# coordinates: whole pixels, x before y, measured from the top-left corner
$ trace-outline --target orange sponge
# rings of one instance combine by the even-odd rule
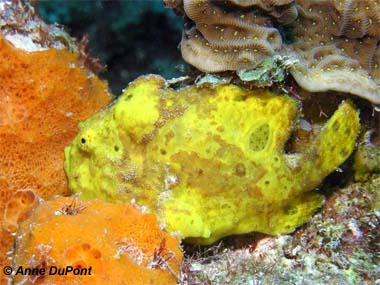
[[[182,253],[177,239],[164,232],[160,227],[154,215],[150,214],[145,214],[130,204],[113,204],[98,200],[87,202],[78,202],[73,198],[61,198],[40,204],[27,220],[22,222],[19,229],[13,268],[16,273],[22,265],[24,272],[27,267],[40,271],[44,269],[44,274],[24,276],[19,274],[14,276],[15,284],[100,284],[165,285],[176,284],[182,258]],[[67,274],[58,276],[58,272]],[[83,275],[74,275],[78,273]]]
[[[0,159],[0,181],[5,180],[11,193],[16,189],[30,188],[43,198],[47,198],[54,194],[62,194],[67,192],[64,173],[62,168],[63,162],[63,149],[73,138],[78,131],[77,124],[91,115],[107,104],[110,100],[107,84],[88,72],[79,65],[78,56],[65,50],[57,50],[53,49],[36,52],[27,52],[16,49],[5,40],[0,38],[0,82],[0,148],[2,152]],[[1,193],[3,200],[10,197]],[[1,192],[7,191],[2,188]]]
[[[7,202],[4,213],[4,218],[3,227],[10,232],[14,232],[18,227],[18,223],[23,220],[27,217],[31,209],[33,209],[39,202],[33,191],[29,190],[19,190],[14,193],[11,199]]]
[[[12,244],[10,236],[4,229],[4,223],[8,226],[6,219],[13,215],[13,223],[26,215],[27,207],[17,202],[8,203],[11,199],[19,199],[15,193],[20,190],[27,190],[45,199],[49,199],[55,194],[68,194],[65,175],[63,169],[64,147],[69,144],[78,131],[77,124],[97,111],[111,101],[106,83],[87,71],[80,65],[79,56],[64,50],[49,49],[45,51],[29,52],[17,49],[4,39],[0,37],[0,168],[0,266],[8,264],[5,253],[11,248]],[[4,212],[8,204],[8,213]]]

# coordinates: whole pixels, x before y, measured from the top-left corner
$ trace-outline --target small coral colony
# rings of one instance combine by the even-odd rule
[[[290,233],[309,220],[315,211],[322,206],[323,195],[315,189],[354,152],[359,134],[369,127],[360,121],[359,109],[354,102],[380,103],[380,1],[332,1],[254,0],[250,1],[164,0],[164,4],[183,17],[185,23],[180,47],[184,60],[202,72],[223,72],[234,78],[233,83],[204,81],[194,85],[181,83],[174,85],[157,75],[142,76],[131,83],[116,100],[111,96],[107,84],[90,70],[88,57],[71,37],[57,27],[44,24],[28,2],[6,1],[0,4],[0,177],[1,229],[0,264],[42,269],[71,267],[92,270],[90,276],[68,274],[64,276],[15,274],[2,277],[1,282],[9,280],[16,284],[176,284],[180,274],[183,255],[180,242],[209,245],[227,236],[255,232],[273,235]],[[296,131],[304,117],[302,102],[284,87],[286,82],[274,82],[265,88],[258,88],[249,80],[236,80],[236,73],[258,70],[268,58],[277,58],[278,68],[288,75],[284,80],[293,80],[314,99],[323,91],[338,94],[339,102],[329,116],[313,125],[306,137],[297,137]],[[290,139],[296,146],[289,150]]]

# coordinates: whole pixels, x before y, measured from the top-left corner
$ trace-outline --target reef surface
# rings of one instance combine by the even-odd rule
[[[286,0],[218,1],[164,0],[166,4],[185,17],[181,48],[184,59],[205,72],[226,71],[216,74],[205,74],[194,69],[187,69],[180,63],[176,45],[180,32],[172,10],[164,8],[160,2],[121,2],[113,1],[73,2],[18,1],[2,0],[0,4],[0,221],[0,266],[27,266],[43,268],[72,266],[78,271],[92,265],[94,276],[16,276],[0,275],[0,284],[125,284],[215,284],[380,284],[379,181],[380,160],[379,111],[375,103],[379,103],[379,1],[300,1]],[[106,66],[90,55],[89,48],[107,61],[108,69],[105,74],[117,92],[130,81],[148,70],[165,76],[186,72],[186,76],[167,80],[159,76],[144,76],[129,84],[119,99],[98,113],[111,99],[107,83],[97,76]],[[50,22],[57,20],[71,26],[73,35],[83,39],[78,42],[58,24],[46,24],[36,12],[38,8]],[[63,166],[66,170],[71,190],[78,193],[69,193]],[[55,194],[72,196],[64,198]]]

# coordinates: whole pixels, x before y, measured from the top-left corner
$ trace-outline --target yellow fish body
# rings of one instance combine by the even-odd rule
[[[289,233],[308,220],[313,212],[321,205],[322,197],[313,190],[350,155],[354,147],[359,128],[358,113],[350,102],[343,102],[305,151],[297,154],[285,154],[284,146],[291,134],[298,115],[299,107],[296,101],[286,96],[275,95],[265,90],[249,91],[230,84],[216,86],[188,87],[177,91],[165,87],[165,80],[157,76],[146,76],[133,81],[114,104],[79,125],[80,132],[65,152],[65,168],[69,181],[69,187],[74,192],[82,192],[82,197],[86,199],[97,197],[116,202],[134,200],[156,214],[161,222],[165,223],[168,230],[176,232],[191,242],[208,244],[228,235],[255,231],[270,234]]]

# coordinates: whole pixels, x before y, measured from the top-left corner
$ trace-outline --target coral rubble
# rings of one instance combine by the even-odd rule
[[[182,54],[185,60],[204,72],[217,72],[229,70],[242,70],[256,68],[264,59],[275,55],[288,56],[296,62],[289,70],[300,86],[311,92],[332,90],[354,94],[365,98],[374,103],[380,103],[380,4],[378,0],[330,1],[255,1],[165,0],[166,4],[186,16],[181,47]]]
[[[153,212],[164,222],[170,231],[179,231],[182,236],[192,242],[207,244],[227,235],[257,231],[270,234],[287,233],[309,219],[314,210],[321,205],[322,198],[312,190],[349,156],[354,147],[359,127],[358,113],[350,102],[343,102],[319,133],[300,153],[286,154],[283,148],[291,133],[298,114],[298,103],[289,97],[272,94],[265,90],[249,91],[230,84],[224,84],[216,86],[193,86],[177,91],[165,87],[165,80],[157,75],[141,78],[131,83],[114,105],[80,124],[80,132],[69,147],[65,149],[65,168],[69,181],[69,188],[75,192],[81,192],[84,198],[100,197],[112,201],[127,201],[133,199]]]
[[[21,223],[18,233],[13,265],[15,272],[20,266],[31,268],[45,269],[46,274],[34,276],[15,274],[13,278],[13,284],[124,284],[145,285],[149,284],[162,285],[176,284],[182,258],[182,253],[177,239],[164,232],[160,227],[154,215],[150,214],[145,214],[130,204],[115,205],[98,200],[87,202],[79,202],[75,198],[67,197],[41,203],[33,212],[29,218]],[[67,275],[47,274],[56,268],[65,268],[71,265],[74,269],[83,271],[86,275],[75,275],[69,272]],[[91,269],[91,274],[87,271]]]

